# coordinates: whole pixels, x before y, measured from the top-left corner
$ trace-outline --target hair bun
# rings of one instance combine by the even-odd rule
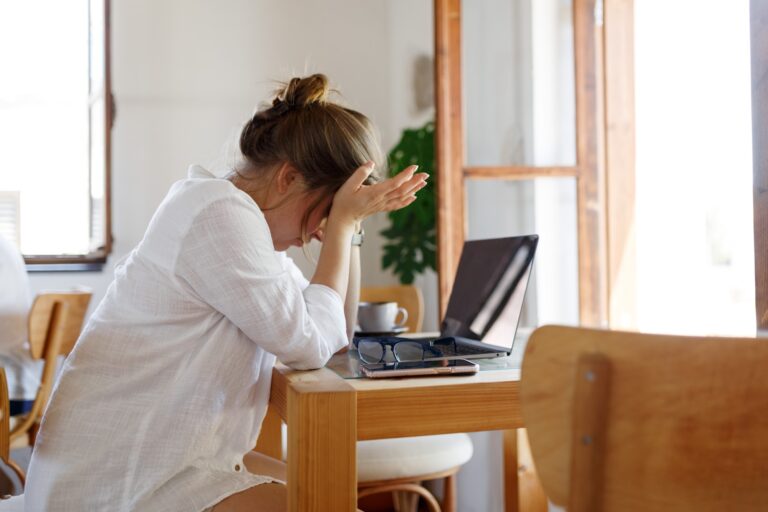
[[[308,106],[315,103],[325,103],[329,92],[328,78],[323,74],[315,74],[310,76],[302,78],[296,77],[291,79],[289,83],[279,92],[272,105],[277,108],[280,104],[284,104],[289,108],[300,108]]]

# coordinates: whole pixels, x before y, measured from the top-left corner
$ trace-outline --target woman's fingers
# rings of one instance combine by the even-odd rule
[[[374,162],[370,161],[357,168],[355,172],[350,176],[345,183],[342,188],[346,188],[347,187],[353,190],[358,190],[369,176],[374,168]]]
[[[405,198],[400,199],[391,201],[387,203],[382,211],[388,212],[398,210],[403,208],[411,204],[417,199],[416,195],[412,195]]]
[[[415,174],[416,166],[410,166],[394,177],[382,183],[370,187],[366,187],[371,195],[371,200],[369,204],[371,212],[380,211],[393,211],[404,207],[415,201],[417,192],[426,186],[427,173],[421,173]]]
[[[413,165],[406,168],[395,176],[373,186],[371,187],[376,189],[376,192],[387,193],[396,190],[413,178],[418,167],[417,165]]]
[[[375,213],[399,209],[412,203],[416,198],[416,192],[426,186],[427,173],[416,173],[418,166],[414,165],[408,167],[395,176],[377,184],[368,186],[363,184],[373,170],[373,162],[368,162],[357,169],[337,193],[334,202],[333,210],[337,210],[343,218],[348,217],[359,220]]]
[[[387,193],[386,198],[391,198],[409,195],[418,191],[426,186],[426,181],[428,177],[428,173],[418,173],[410,180],[406,182],[400,187]]]

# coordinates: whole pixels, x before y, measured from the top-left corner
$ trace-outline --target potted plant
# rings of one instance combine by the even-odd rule
[[[380,233],[386,240],[383,247],[382,266],[385,270],[391,268],[402,284],[412,284],[416,275],[423,273],[428,267],[436,271],[436,234],[434,122],[430,121],[420,128],[404,130],[401,139],[389,153],[390,173],[394,174],[410,165],[419,164],[419,171],[426,172],[430,175],[426,187],[419,192],[419,199],[403,209],[388,213],[389,226]]]

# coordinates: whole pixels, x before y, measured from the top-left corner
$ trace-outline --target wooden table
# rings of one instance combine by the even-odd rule
[[[279,364],[273,371],[270,407],[288,425],[288,462],[289,511],[356,511],[357,492],[356,441],[387,438],[474,431],[505,430],[505,492],[506,510],[518,510],[516,430],[522,426],[518,396],[520,373],[507,358],[491,360],[481,363],[481,371],[471,376],[428,377],[378,380],[341,377],[355,375],[358,362],[353,352],[335,356],[326,368],[313,371],[295,371]],[[267,448],[266,453],[280,453]]]

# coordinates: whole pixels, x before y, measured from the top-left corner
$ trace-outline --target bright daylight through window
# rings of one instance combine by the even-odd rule
[[[638,327],[643,331],[709,335],[754,335],[755,318],[750,57],[750,23],[749,0],[735,0],[730,2],[682,0],[644,0],[635,2],[636,38],[636,76],[638,303]]]
[[[19,245],[28,262],[83,261],[103,261],[108,250],[107,205],[106,183],[108,144],[106,109],[108,95],[105,54],[105,0],[66,2],[55,1],[17,2],[0,0],[0,145],[0,233]]]

